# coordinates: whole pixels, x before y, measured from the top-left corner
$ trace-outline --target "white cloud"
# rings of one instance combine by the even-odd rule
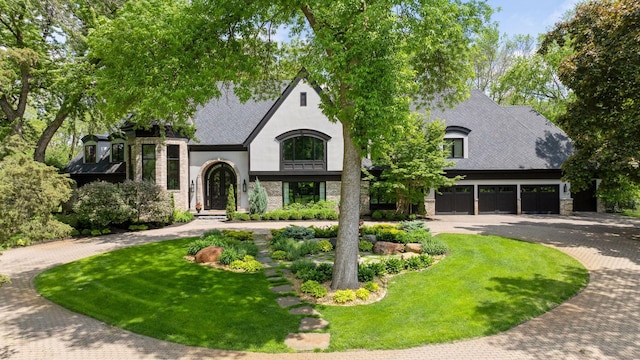
[[[553,12],[545,19],[544,23],[546,27],[552,27],[556,23],[561,20],[563,15],[568,11],[574,9],[577,4],[583,0],[566,0],[555,8]]]

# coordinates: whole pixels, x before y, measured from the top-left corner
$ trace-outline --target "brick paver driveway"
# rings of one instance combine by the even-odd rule
[[[591,279],[587,288],[580,294],[546,314],[498,335],[445,344],[431,345],[404,350],[382,351],[356,351],[344,353],[260,354],[194,348],[156,340],[109,326],[88,317],[70,312],[38,296],[33,287],[33,276],[52,266],[125,246],[201,233],[204,228],[250,226],[249,224],[228,224],[199,220],[183,226],[124,235],[113,235],[96,239],[59,241],[6,251],[0,258],[0,273],[11,276],[13,283],[0,289],[0,359],[171,359],[214,358],[237,359],[536,359],[640,359],[640,221],[608,215],[585,214],[571,217],[543,216],[460,216],[437,217],[428,224],[434,232],[463,232],[500,235],[547,244],[567,253],[582,262],[590,271]],[[260,227],[280,227],[286,224],[255,224]]]

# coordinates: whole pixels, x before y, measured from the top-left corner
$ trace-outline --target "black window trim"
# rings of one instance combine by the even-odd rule
[[[308,129],[297,129],[286,132],[276,137],[276,139],[280,144],[280,170],[284,171],[288,170],[293,171],[316,171],[320,169],[325,172],[327,168],[327,143],[331,138],[331,136],[316,130]],[[284,160],[284,145],[285,141],[302,136],[310,137],[322,140],[323,142],[323,160]]]

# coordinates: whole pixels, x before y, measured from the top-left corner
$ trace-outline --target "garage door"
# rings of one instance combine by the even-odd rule
[[[596,183],[597,182],[593,181],[588,189],[578,192],[572,192],[573,204],[573,210],[576,211],[597,212]]]
[[[436,214],[474,214],[473,207],[474,202],[473,199],[473,186],[455,186],[438,189],[441,194],[436,193]]]
[[[479,194],[478,198],[479,204],[478,203],[480,213],[504,213],[513,214],[517,213],[517,200],[516,187],[515,185],[511,186],[499,185],[501,186],[479,186]]]
[[[559,198],[559,185],[528,185],[526,186],[521,186],[521,205],[523,213],[532,214],[559,214],[560,209]]]

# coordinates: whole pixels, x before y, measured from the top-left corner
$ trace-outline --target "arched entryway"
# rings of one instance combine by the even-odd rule
[[[225,210],[228,196],[229,185],[233,185],[233,191],[237,202],[236,175],[232,167],[225,163],[220,162],[210,167],[207,171],[205,176],[204,193],[204,208],[214,210]]]

